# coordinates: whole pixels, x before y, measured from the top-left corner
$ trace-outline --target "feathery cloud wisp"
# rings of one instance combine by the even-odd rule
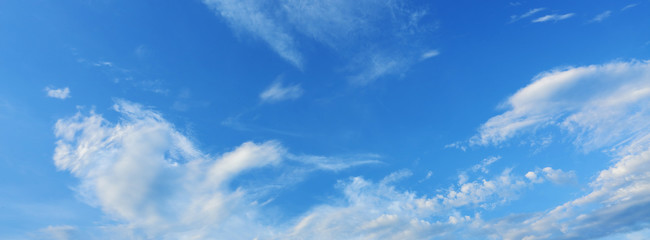
[[[273,83],[259,95],[260,99],[265,102],[276,102],[286,100],[292,100],[301,97],[304,91],[301,86],[297,84],[293,85],[289,85],[285,86],[279,80]]]
[[[247,33],[264,41],[283,58],[297,67],[301,69],[307,59],[300,49],[301,42],[313,41],[331,48],[343,59],[350,81],[358,85],[366,84],[384,76],[401,73],[422,58],[422,52],[432,47],[426,46],[428,34],[434,27],[422,23],[422,19],[428,15],[426,11],[408,7],[404,2],[364,0],[357,1],[329,0],[302,1],[296,0],[262,1],[256,0],[202,0],[206,5],[227,21],[235,31]]]
[[[542,11],[546,9],[544,8],[534,8],[536,9],[532,9],[525,13],[520,15],[512,15],[511,18],[511,23],[514,22],[518,21],[522,19],[530,17],[537,13]]]
[[[592,19],[591,22],[601,22],[607,18],[610,17],[611,13],[612,12],[608,10],[604,12],[599,14]]]
[[[568,13],[566,14],[561,14],[563,15],[557,14],[551,14],[540,17],[533,20],[531,21],[534,23],[538,23],[542,22],[553,21],[555,22],[567,19],[575,15],[573,14],[575,13]]]

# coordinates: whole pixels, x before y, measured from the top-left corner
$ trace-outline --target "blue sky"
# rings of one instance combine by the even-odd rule
[[[479,1],[209,0],[165,1],[83,0],[47,1],[0,1],[0,186],[0,239],[646,239],[650,234],[650,28],[649,1]]]

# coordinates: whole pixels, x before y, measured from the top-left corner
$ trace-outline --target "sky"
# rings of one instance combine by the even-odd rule
[[[633,240],[650,238],[650,0],[603,1],[519,0],[500,1],[318,0],[197,0],[169,1],[83,0],[0,1],[0,239],[529,239],[570,239]]]

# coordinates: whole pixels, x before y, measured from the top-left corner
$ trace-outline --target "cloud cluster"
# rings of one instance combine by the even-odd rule
[[[297,67],[302,69],[305,64],[305,57],[301,50],[301,45],[314,41],[332,49],[345,60],[351,81],[357,84],[366,84],[388,74],[399,74],[416,61],[434,56],[438,53],[427,48],[426,44],[427,32],[432,29],[421,23],[422,18],[428,15],[426,11],[413,9],[401,2],[370,0],[351,1],[339,0],[318,0],[314,1],[284,0],[263,1],[255,0],[202,0],[206,5],[228,22],[235,31],[244,33],[260,39],[283,58]]]
[[[180,239],[230,238],[235,239],[398,239],[470,238],[474,237],[504,239],[561,239],[594,238],[644,229],[650,222],[650,61],[630,61],[560,69],[540,74],[534,81],[511,96],[505,104],[507,111],[488,120],[471,140],[474,145],[498,145],[523,133],[554,126],[563,129],[577,147],[586,151],[603,149],[614,159],[611,166],[599,172],[584,195],[542,212],[519,214],[493,219],[481,219],[481,211],[493,209],[514,200],[527,189],[546,181],[558,184],[576,183],[576,172],[547,167],[536,169],[520,176],[509,167],[493,176],[484,175],[500,157],[489,157],[460,174],[458,182],[429,196],[399,189],[397,182],[411,174],[408,170],[398,171],[375,183],[360,176],[338,182],[338,187],[343,194],[340,198],[315,206],[289,221],[278,223],[264,210],[270,198],[267,183],[241,185],[236,183],[248,172],[264,168],[280,168],[281,175],[303,173],[316,170],[336,171],[360,164],[376,163],[376,160],[339,160],[327,157],[290,154],[279,142],[269,141],[260,143],[246,142],[229,152],[215,156],[200,151],[157,112],[126,101],[117,101],[114,108],[123,116],[120,122],[112,123],[95,113],[77,115],[57,121],[55,132],[58,140],[54,158],[57,168],[70,172],[82,182],[77,189],[87,202],[100,208],[118,224],[104,228],[116,232],[126,232],[131,238]],[[297,178],[277,178],[273,192],[281,191]],[[66,237],[77,228],[65,226],[44,230]]]
[[[375,163],[369,160],[361,162],[349,161],[341,162],[334,159],[315,156],[298,156],[291,154],[277,142],[271,141],[260,143],[246,142],[233,150],[218,156],[212,156],[198,151],[188,138],[178,131],[158,113],[119,99],[113,108],[124,116],[118,124],[112,124],[96,113],[78,114],[73,117],[59,120],[54,128],[58,139],[54,159],[56,168],[69,171],[82,181],[77,191],[90,204],[99,208],[118,223],[124,224],[126,231],[141,232],[143,238],[182,239],[214,237],[243,238],[251,239],[269,234],[265,227],[258,223],[259,203],[268,200],[264,193],[253,186],[249,188],[231,186],[231,181],[243,173],[259,168],[279,166],[286,161],[294,161],[302,171],[325,170],[340,170],[354,165]],[[291,182],[276,181],[276,184],[291,184]],[[292,174],[289,166],[284,174]]]
[[[487,121],[481,128],[479,134],[470,140],[474,144],[499,144],[520,133],[550,126],[560,127],[574,137],[574,143],[583,150],[604,149],[613,157],[613,165],[599,172],[596,179],[590,183],[591,191],[587,194],[549,210],[518,219],[506,218],[493,222],[486,222],[485,228],[505,239],[569,239],[602,237],[613,233],[638,230],[648,226],[650,222],[650,104],[650,61],[630,61],[561,69],[541,74],[529,85],[515,93],[506,103],[510,110]],[[545,168],[525,174],[528,179],[535,182],[541,181],[540,175],[556,183],[572,182],[574,173]]]
[[[467,222],[478,217],[472,212],[462,216],[458,208],[477,209],[491,208],[515,199],[520,191],[534,183],[521,176],[516,176],[508,169],[491,179],[479,178],[471,181],[467,178],[431,197],[419,196],[415,193],[397,190],[394,183],[412,174],[406,170],[395,172],[376,184],[361,177],[353,177],[338,184],[344,196],[336,201],[316,206],[286,223],[268,224],[272,217],[266,216],[264,207],[273,197],[268,193],[281,191],[311,171],[319,170],[336,171],[363,164],[377,163],[372,156],[341,160],[329,157],[291,154],[277,142],[271,141],[260,143],[246,142],[229,152],[214,157],[199,151],[188,138],[178,131],[158,113],[133,103],[118,100],[113,108],[123,116],[119,123],[111,123],[97,113],[81,114],[56,122],[55,132],[58,139],[54,159],[57,168],[71,172],[81,183],[77,190],[86,202],[103,210],[116,224],[102,227],[102,236],[130,236],[134,238],[185,239],[224,237],[236,239],[362,239],[373,238],[396,239],[428,239],[432,236],[450,234],[456,230],[455,225]],[[233,183],[248,172],[262,168],[280,168],[282,172],[275,181],[241,185]],[[78,228],[66,226],[42,230],[53,237],[71,235],[73,231],[80,235]],[[490,158],[483,161],[482,170],[497,159]]]

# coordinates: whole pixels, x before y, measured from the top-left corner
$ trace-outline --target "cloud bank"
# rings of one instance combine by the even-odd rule
[[[358,176],[340,180],[337,186],[342,195],[330,201],[317,205],[286,221],[278,222],[265,206],[273,198],[268,192],[280,192],[300,178],[277,178],[269,191],[268,181],[239,184],[246,174],[257,169],[278,169],[283,173],[318,171],[336,171],[361,164],[377,162],[372,160],[349,160],[339,161],[334,158],[292,154],[278,142],[246,142],[226,153],[211,156],[198,150],[188,138],[178,131],[158,113],[136,104],[118,100],[113,108],[123,116],[119,123],[111,123],[96,113],[80,114],[58,121],[54,130],[58,139],[54,160],[57,168],[68,171],[80,180],[79,193],[88,203],[100,209],[116,223],[104,226],[103,230],[137,239],[205,239],[218,238],[241,239],[434,239],[457,238],[534,239],[587,239],[641,231],[650,225],[650,61],[623,61],[604,64],[558,69],[540,74],[527,86],[519,90],[504,103],[505,112],[488,120],[470,141],[475,146],[499,145],[522,134],[533,134],[543,128],[558,127],[583,151],[602,150],[612,158],[612,164],[597,173],[584,194],[557,206],[540,212],[520,213],[485,220],[480,213],[508,204],[538,184],[549,182],[556,184],[576,184],[576,172],[546,167],[519,174],[510,167],[489,176],[490,168],[500,157],[488,157],[458,175],[457,183],[429,194],[400,189],[399,182],[413,174],[407,170],[397,171],[378,181],[372,181]],[[79,230],[71,225],[43,230],[62,236]]]
[[[398,171],[376,183],[357,176],[339,182],[337,186],[344,195],[336,201],[316,206],[287,222],[272,224],[274,218],[264,207],[275,195],[314,171],[337,171],[358,165],[378,163],[369,156],[348,159],[292,154],[278,142],[272,141],[258,143],[246,142],[228,152],[215,156],[201,152],[187,137],[177,130],[158,113],[128,101],[118,100],[113,109],[123,116],[118,123],[111,123],[97,113],[81,114],[56,122],[55,133],[58,139],[54,157],[56,168],[68,171],[80,180],[77,191],[88,204],[100,208],[114,223],[101,227],[101,239],[112,236],[140,239],[204,239],[217,238],[244,239],[329,239],[333,238],[360,239],[374,238],[397,239],[403,238],[422,239],[449,234],[457,229],[453,226],[479,217],[474,215],[462,215],[458,208],[489,209],[516,199],[518,194],[534,183],[514,174],[508,169],[491,178],[464,179],[431,197],[419,196],[415,193],[398,190],[394,184],[411,174],[409,170]],[[278,168],[282,174],[268,181],[254,181],[244,175],[251,170]],[[87,237],[93,234],[81,234],[84,230],[71,226],[47,228],[43,231],[58,236],[73,236],[72,230],[78,235]],[[493,160],[485,160],[481,168],[486,169]]]

